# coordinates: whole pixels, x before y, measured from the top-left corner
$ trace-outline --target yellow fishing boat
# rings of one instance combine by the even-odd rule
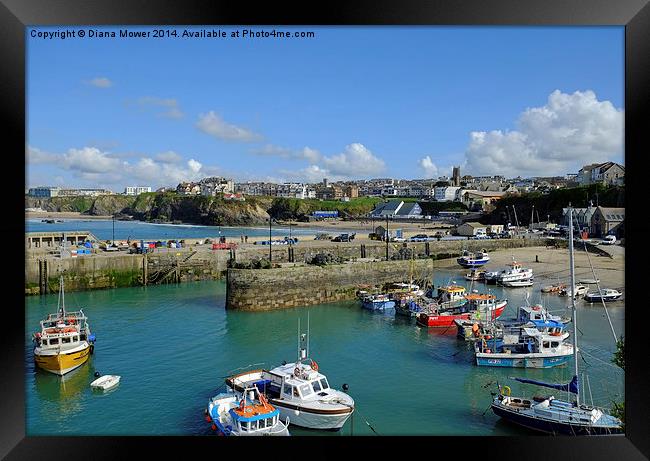
[[[56,314],[50,314],[40,322],[41,331],[33,334],[34,348],[34,359],[37,366],[46,371],[59,375],[63,375],[77,368],[86,362],[94,349],[95,336],[91,332],[85,315],[81,309],[76,312],[66,312],[65,307],[63,277],[60,277],[60,283],[59,300]]]

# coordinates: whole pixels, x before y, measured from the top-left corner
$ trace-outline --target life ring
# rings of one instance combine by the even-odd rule
[[[532,309],[536,311],[540,310],[540,306],[533,306],[533,307]]]
[[[504,386],[502,392],[502,394],[506,396],[510,396],[511,394],[511,390],[509,386]]]
[[[312,369],[313,370],[317,372],[319,368],[317,362],[313,360],[312,359],[310,365]]]
[[[243,411],[245,407],[245,398],[242,398],[240,401],[240,403],[238,409],[241,411]]]
[[[553,336],[560,336],[561,334],[561,332],[551,332],[550,335]]]

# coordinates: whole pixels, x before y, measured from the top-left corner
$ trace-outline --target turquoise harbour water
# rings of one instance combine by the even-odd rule
[[[86,364],[62,378],[34,368],[32,335],[43,316],[56,310],[57,295],[26,298],[25,364],[26,374],[26,435],[213,435],[203,413],[209,398],[217,393],[225,376],[241,367],[271,367],[296,359],[298,318],[304,331],[310,313],[310,353],[334,388],[346,383],[358,409],[340,432],[316,431],[290,427],[292,435],[322,435],[327,436],[374,435],[369,425],[380,435],[522,435],[531,433],[501,420],[488,409],[496,380],[511,387],[513,395],[553,392],[556,397],[567,398],[565,393],[510,381],[509,376],[569,382],[573,367],[542,370],[475,366],[469,344],[457,339],[454,327],[445,332],[417,327],[414,320],[363,310],[356,301],[266,312],[225,311],[225,285],[222,281],[66,293],[66,306],[73,311],[82,307],[97,338],[95,353]],[[624,372],[609,362],[616,347],[601,304],[578,303],[579,346],[584,353],[579,370],[588,374],[594,403],[609,408],[611,399],[623,400]],[[512,317],[519,303],[525,304],[526,288],[512,289],[489,286],[498,297],[510,300],[502,318]],[[567,298],[541,294],[537,285],[531,289],[531,302],[543,301],[555,314],[570,315]],[[103,393],[90,390],[95,371],[123,377],[116,389]],[[617,334],[623,334],[624,302],[607,304]],[[462,269],[438,272],[435,286],[462,280]],[[474,287],[485,291],[485,285]]]
[[[214,238],[222,236],[240,239],[240,235],[248,235],[250,244],[250,238],[264,240],[268,240],[269,232],[268,226],[252,227],[241,227],[209,226],[185,224],[156,224],[139,221],[120,221],[116,220],[114,230],[115,239],[124,240],[152,239],[207,238]],[[26,232],[63,232],[88,231],[94,234],[99,240],[109,240],[113,238],[113,221],[97,219],[64,219],[63,222],[45,223],[38,219],[25,219]],[[310,228],[291,228],[291,236],[313,235],[319,232],[325,232],[335,235],[346,232],[360,232],[331,226],[323,225],[322,229]],[[290,229],[286,226],[273,226],[271,231],[273,238],[290,236]],[[367,231],[370,232],[370,224]]]

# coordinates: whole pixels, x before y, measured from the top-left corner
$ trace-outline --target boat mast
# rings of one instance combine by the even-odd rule
[[[532,205],[531,214],[531,219],[529,224],[529,228],[531,229],[533,228],[534,220],[534,205]]]
[[[60,301],[59,312],[58,312],[60,317],[64,318],[65,317],[65,313],[64,292],[64,281],[63,276],[60,276]]]
[[[576,293],[574,266],[573,241],[573,229],[572,208],[570,203],[569,206],[569,251],[570,269],[571,291],[572,312],[573,316],[572,322],[573,324],[573,344],[574,366],[574,372],[576,377],[578,377],[579,370],[578,369],[578,359],[577,336],[577,326],[576,321],[577,321],[575,297]],[[576,396],[576,404],[580,406],[579,387]]]

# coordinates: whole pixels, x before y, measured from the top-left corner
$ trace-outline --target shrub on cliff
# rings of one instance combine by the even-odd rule
[[[328,252],[319,252],[312,257],[306,262],[309,264],[321,266],[335,264],[341,264],[343,261],[343,259]]]

